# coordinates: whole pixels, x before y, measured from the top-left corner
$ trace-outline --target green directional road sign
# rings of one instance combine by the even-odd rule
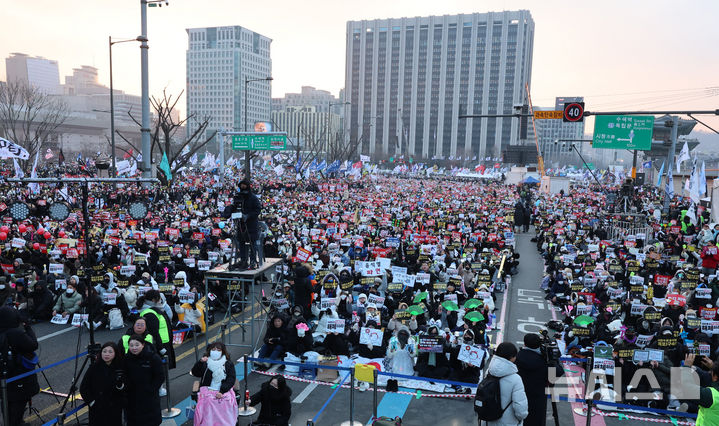
[[[261,133],[250,132],[237,135],[232,135],[232,146],[233,150],[285,150],[287,147],[287,134],[274,132]]]
[[[654,123],[654,116],[605,115],[597,115],[595,118],[595,123],[592,148],[617,149],[642,150],[650,150]]]

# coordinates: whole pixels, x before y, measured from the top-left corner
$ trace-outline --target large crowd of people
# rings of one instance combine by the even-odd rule
[[[497,327],[495,299],[521,267],[514,232],[531,232],[544,261],[545,276],[536,280],[551,302],[562,308],[562,320],[550,324],[563,355],[588,358],[597,346],[612,346],[608,358],[593,357],[594,367],[608,372],[609,393],[648,407],[694,410],[707,406],[706,401],[681,400],[669,388],[670,367],[691,363],[707,388],[717,349],[717,276],[719,226],[710,228],[707,211],[674,198],[669,215],[662,215],[658,192],[641,188],[635,195],[641,208],[631,216],[608,214],[606,194],[587,183],[576,184],[567,194],[545,194],[532,187],[451,178],[414,178],[374,175],[307,182],[258,170],[252,184],[197,171],[176,177],[169,187],[95,183],[89,189],[87,219],[82,214],[82,188],[71,184],[43,185],[35,188],[0,182],[0,212],[5,224],[0,229],[0,301],[17,309],[17,323],[47,322],[129,330],[118,343],[107,342],[80,389],[89,395],[100,393],[109,398],[92,409],[90,418],[125,407],[132,424],[159,424],[159,395],[163,393],[162,357],[174,368],[173,344],[182,340],[171,331],[190,328],[195,333],[203,333],[217,309],[233,310],[233,295],[218,282],[209,282],[209,294],[205,294],[204,271],[229,262],[238,223],[227,214],[235,207],[237,187],[253,192],[263,208],[257,222],[243,223],[261,256],[284,259],[279,283],[266,298],[272,309],[258,357],[268,361],[315,362],[332,358],[341,364],[369,363],[386,372],[473,384],[484,378],[483,369],[510,374],[517,350],[503,346],[501,360],[488,363],[491,348],[499,348],[487,332]],[[227,410],[234,410],[234,370],[224,346],[211,346],[192,372],[202,379],[198,397],[227,398]],[[652,368],[658,381],[640,381],[636,387],[612,389],[614,370],[628,383],[638,368]],[[67,203],[73,213],[61,223],[50,219],[48,207],[57,202]],[[257,394],[257,399],[288,393],[285,382],[276,380]],[[12,220],[8,210],[15,201],[29,206],[30,216],[24,221]],[[131,218],[128,205],[136,201],[146,202],[149,213],[143,218]],[[39,175],[92,173],[72,166],[67,170],[44,170]],[[526,416],[526,400],[511,411],[519,421]],[[441,391],[469,393],[467,386],[442,386]],[[525,347],[540,352],[540,344],[531,337]],[[653,398],[631,398],[638,391],[648,392]],[[285,374],[303,374],[287,365]],[[91,224],[85,236],[85,218]]]

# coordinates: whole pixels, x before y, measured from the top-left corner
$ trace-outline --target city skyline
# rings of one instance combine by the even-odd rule
[[[186,1],[174,0],[166,7],[150,9],[148,25],[150,44],[150,94],[156,95],[166,88],[175,95],[186,88],[185,64],[186,28],[209,26],[239,25],[272,38],[273,71],[272,96],[279,97],[307,85],[330,91],[335,97],[344,86],[346,22],[354,20],[394,18],[526,9],[532,14],[536,27],[532,80],[532,100],[536,106],[551,106],[556,96],[572,95],[585,96],[588,110],[647,109],[716,109],[719,89],[705,89],[718,86],[719,57],[712,55],[712,40],[719,38],[719,28],[711,22],[719,12],[719,3],[702,1],[679,6],[670,1],[628,3],[613,1],[571,8],[560,2],[488,1],[478,5],[470,1],[450,1],[437,4],[425,1],[381,3],[374,0],[333,10],[325,8],[332,3],[317,0],[302,3],[284,2],[269,13],[265,7],[250,5],[240,8],[233,1],[211,1],[200,9]],[[32,4],[18,3],[6,9],[6,31],[15,35],[11,42],[0,45],[0,55],[5,58],[15,51],[59,61],[61,79],[81,64],[98,67],[100,83],[108,85],[107,36],[133,38],[139,33],[139,3],[110,8],[99,2],[82,4],[82,17],[68,4],[41,0]],[[130,94],[139,94],[139,47],[128,43],[113,47],[115,87]],[[62,28],[83,28],[83,38]],[[719,127],[719,117],[705,117],[708,124]],[[5,80],[5,64],[0,60],[0,80]],[[36,10],[44,10],[43,16],[38,16]],[[307,13],[311,11],[326,10],[322,13]]]

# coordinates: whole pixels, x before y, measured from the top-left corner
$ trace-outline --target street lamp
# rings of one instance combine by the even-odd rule
[[[150,114],[149,91],[148,50],[149,50],[147,32],[147,6],[153,7],[162,6],[163,2],[167,7],[170,3],[165,0],[140,0],[141,4],[141,34],[137,39],[141,44],[141,108],[142,112],[141,127],[141,145],[143,161],[143,178],[151,178],[152,174]]]
[[[128,39],[113,41],[111,36],[109,36],[109,55],[110,77],[110,115],[111,137],[112,173],[112,177],[115,177],[117,173],[115,155],[115,137],[114,114],[114,102],[113,79],[112,45],[116,44],[135,41],[141,41],[141,36],[133,39]]]
[[[245,76],[244,85],[244,118],[243,131],[247,133],[247,108],[248,98],[247,94],[248,88],[248,84],[252,82],[265,81],[272,81],[274,77],[270,77],[250,79]],[[249,181],[250,177],[250,160],[251,156],[249,148],[245,154],[245,179]]]

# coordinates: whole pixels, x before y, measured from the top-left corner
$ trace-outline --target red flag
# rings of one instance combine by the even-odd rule
[[[133,156],[133,149],[130,149],[129,152],[126,152],[123,157],[123,159],[127,160]]]

